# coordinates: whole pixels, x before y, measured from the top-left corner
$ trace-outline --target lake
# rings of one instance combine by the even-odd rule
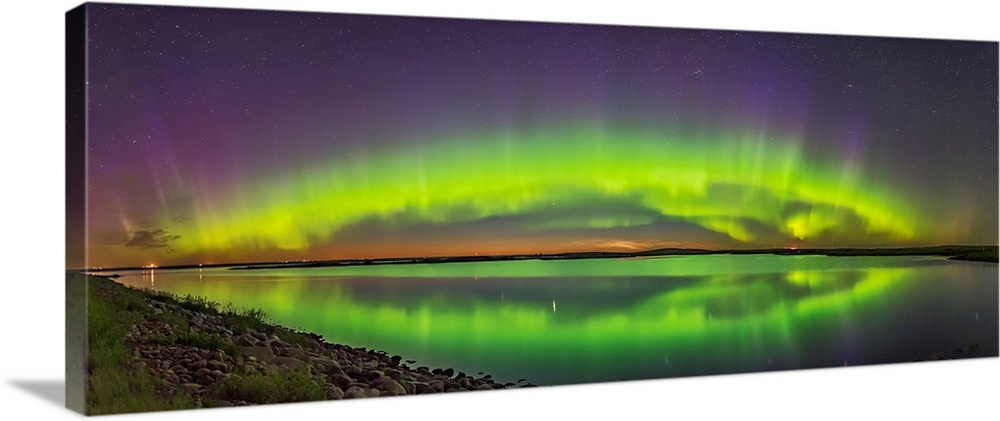
[[[185,295],[190,294],[233,306],[263,309],[274,322],[323,335],[328,341],[382,350],[417,362],[409,366],[448,367],[471,374],[489,373],[502,382],[525,378],[537,385],[564,384],[901,362],[942,357],[981,357],[998,355],[998,266],[994,263],[948,261],[938,257],[844,257],[753,255],[703,255],[628,259],[542,260],[246,270],[228,270],[224,268],[164,269],[124,272],[117,282]]]

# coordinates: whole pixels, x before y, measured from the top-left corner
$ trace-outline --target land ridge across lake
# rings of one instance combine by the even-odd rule
[[[848,256],[939,256],[954,260],[990,262],[998,263],[998,245],[942,245],[940,246],[884,247],[860,248],[856,247],[828,248],[789,248],[731,249],[661,248],[648,250],[623,252],[599,251],[556,253],[443,256],[390,257],[361,259],[293,260],[262,262],[241,262],[173,265],[165,266],[100,267],[67,270],[71,273],[82,272],[97,272],[106,273],[116,271],[155,269],[173,269],[221,267],[227,267],[233,270],[244,270],[304,267],[330,267],[341,266],[421,264],[500,261],[519,260],[554,260],[649,257],[695,255],[742,254],[805,255]]]
[[[273,262],[242,265],[234,265],[233,270],[270,269],[296,267],[316,267],[395,264],[421,264],[521,260],[553,260],[650,257],[661,256],[732,254],[818,255],[837,256],[943,256],[953,260],[962,260],[992,262],[998,262],[998,246],[976,246],[951,245],[941,246],[882,248],[779,248],[757,249],[730,249],[716,250],[685,248],[663,248],[633,252],[584,252],[545,254],[485,255],[463,256],[386,258]]]

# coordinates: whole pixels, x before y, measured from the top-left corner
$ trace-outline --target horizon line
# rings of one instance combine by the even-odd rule
[[[98,266],[79,268],[65,268],[66,272],[160,269],[173,269],[201,267],[250,266],[259,265],[275,266],[286,265],[318,263],[392,261],[396,260],[409,261],[400,263],[419,263],[412,260],[427,259],[478,259],[524,257],[552,257],[565,255],[586,254],[602,254],[626,256],[668,250],[705,252],[702,254],[723,254],[735,252],[762,252],[782,250],[796,250],[800,252],[831,250],[878,250],[901,249],[918,249],[960,247],[964,248],[981,247],[985,248],[990,247],[998,248],[1000,245],[988,244],[940,244],[936,245],[906,246],[832,247],[795,247],[733,248],[708,249],[700,248],[670,247],[661,247],[649,249],[629,251],[606,251],[594,250],[551,253],[526,253],[482,254],[478,253],[459,255],[401,256],[373,257],[365,258],[342,258],[314,259],[211,263],[186,263],[160,266],[155,264],[150,264],[138,266],[120,266],[108,267]]]

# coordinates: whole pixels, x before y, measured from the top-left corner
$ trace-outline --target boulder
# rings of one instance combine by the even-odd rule
[[[379,391],[382,396],[389,396],[406,395],[406,389],[393,379],[386,377],[380,377],[371,383],[372,386]]]
[[[278,355],[300,359],[307,360],[309,357],[306,352],[298,348],[289,346],[285,347],[273,348]]]
[[[376,370],[372,370],[365,373],[364,372],[364,377],[370,382],[384,377],[384,373],[380,371]]]
[[[304,362],[296,358],[288,357],[281,356],[279,357],[274,357],[270,362],[278,366],[284,366],[290,369],[294,370],[306,364]]]
[[[444,382],[440,380],[435,379],[428,382],[428,385],[432,387],[435,392],[443,392],[445,391]]]
[[[248,347],[243,345],[241,348],[243,357],[253,357],[257,360],[261,361],[268,362],[275,358],[275,354],[273,353],[272,349],[268,347],[258,346]]]
[[[415,386],[415,394],[428,394],[437,393],[438,391],[428,383],[418,382],[411,383]]]
[[[365,373],[356,367],[352,365],[347,365],[349,366],[343,367],[343,372],[347,375],[353,378],[366,378]]]
[[[242,346],[256,346],[260,341],[249,334],[244,334],[236,337],[235,341],[234,341],[237,345]]]
[[[325,373],[329,376],[331,376],[337,374],[345,374],[344,372],[339,365],[329,365],[327,366],[326,367]]]
[[[395,379],[402,387],[405,391],[405,394],[410,395],[416,394],[416,387],[413,382],[405,380]]]
[[[345,398],[345,392],[335,385],[327,385],[326,389],[326,393],[327,399],[332,400],[339,400]]]
[[[444,391],[447,392],[451,392],[455,391],[464,390],[460,384],[452,380],[449,380],[444,382]]]
[[[269,347],[273,349],[282,348],[288,348],[292,346],[290,344],[276,337],[272,337],[272,338],[267,340],[263,342],[263,345]]]
[[[328,377],[329,381],[335,385],[340,387],[344,389],[349,388],[354,381],[351,377],[341,373],[342,374],[335,374]]]
[[[393,366],[398,366],[401,361],[402,361],[402,357],[401,357],[397,355],[393,355],[389,360],[390,365]]]
[[[207,368],[212,369],[210,370],[228,371],[228,367],[227,366],[224,362],[216,360],[209,360],[207,363]]]
[[[201,368],[196,371],[194,375],[198,382],[202,384],[206,384],[214,381],[211,370],[205,368]]]
[[[361,388],[356,386],[352,386],[346,390],[343,395],[343,399],[349,399],[362,398],[367,397],[366,392]]]
[[[194,383],[184,383],[180,385],[181,389],[190,394],[194,394],[198,393],[204,389],[202,385]]]
[[[313,365],[321,365],[328,370],[335,365],[338,369],[340,364],[333,360],[328,358],[312,356],[308,356],[308,361]]]

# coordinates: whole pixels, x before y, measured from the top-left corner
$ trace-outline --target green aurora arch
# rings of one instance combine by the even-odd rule
[[[791,239],[805,242],[822,238],[848,239],[855,243],[900,242],[914,239],[919,222],[916,208],[888,185],[866,176],[857,165],[827,165],[808,158],[795,140],[774,140],[764,133],[752,132],[716,136],[647,130],[596,127],[592,125],[567,125],[553,128],[475,136],[451,136],[435,142],[415,141],[405,146],[333,151],[338,155],[327,164],[301,169],[276,178],[262,176],[248,184],[252,188],[235,190],[201,202],[190,222],[171,223],[165,214],[160,220],[181,236],[174,246],[180,253],[274,248],[298,251],[337,241],[336,233],[347,226],[373,217],[399,224],[422,222],[443,223],[536,212],[555,205],[585,208],[593,198],[626,199],[647,210],[721,233],[743,243],[760,240],[751,226],[765,226]],[[566,218],[558,228],[607,228],[649,223],[648,219],[614,215],[600,218]]]

